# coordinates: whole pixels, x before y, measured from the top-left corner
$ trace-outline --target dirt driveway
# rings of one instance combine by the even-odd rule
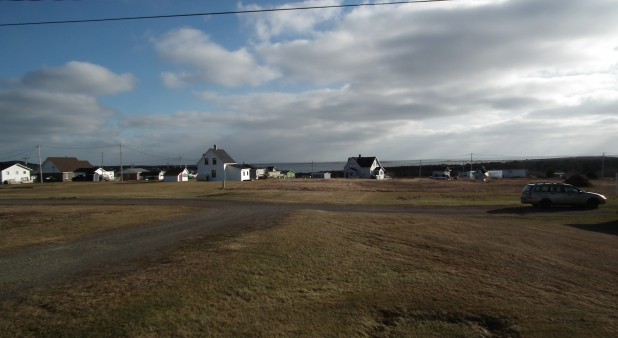
[[[230,234],[261,229],[274,226],[289,212],[305,209],[335,211],[388,213],[393,212],[434,214],[455,217],[459,215],[484,215],[488,217],[503,217],[508,214],[521,216],[534,211],[528,207],[517,207],[500,209],[484,207],[379,207],[309,204],[273,204],[227,201],[167,199],[91,200],[68,199],[64,200],[2,200],[0,204],[5,205],[140,205],[192,206],[200,208],[198,212],[170,221],[158,222],[137,227],[119,229],[110,231],[85,239],[69,243],[37,247],[0,257],[0,299],[13,296],[29,289],[49,286],[59,282],[75,279],[81,274],[96,269],[104,269],[111,272],[117,271],[129,271],[146,262],[163,260],[184,241],[193,237]],[[554,212],[568,212],[568,210],[558,210]]]

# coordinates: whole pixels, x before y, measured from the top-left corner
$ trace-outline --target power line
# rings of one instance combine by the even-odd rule
[[[0,27],[41,25],[58,24],[87,23],[117,21],[140,20],[159,19],[200,16],[213,16],[224,15],[247,14],[291,11],[342,8],[395,5],[406,4],[414,4],[440,2],[448,2],[456,0],[418,0],[416,1],[398,1],[375,3],[352,4],[332,5],[297,7],[284,8],[262,9],[215,12],[192,13],[146,16],[122,17],[111,18],[93,19],[64,20],[54,21],[41,21],[31,22],[9,23],[0,23]]]

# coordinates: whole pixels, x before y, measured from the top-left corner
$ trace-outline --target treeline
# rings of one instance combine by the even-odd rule
[[[393,177],[428,177],[432,175],[434,171],[443,171],[448,169],[452,170],[452,175],[455,176],[459,172],[472,170],[476,170],[482,167],[488,170],[527,169],[529,176],[542,178],[553,177],[558,175],[567,177],[575,175],[584,175],[591,179],[595,179],[603,177],[610,178],[614,178],[618,170],[618,157],[599,156],[597,157],[577,157],[561,158],[514,160],[510,161],[478,161],[473,162],[471,167],[470,163],[455,165],[449,165],[445,164],[437,165],[410,166],[394,167],[386,167],[386,174]]]

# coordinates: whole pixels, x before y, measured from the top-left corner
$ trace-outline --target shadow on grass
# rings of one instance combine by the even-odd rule
[[[548,213],[569,212],[577,212],[595,210],[590,208],[582,207],[556,207],[544,208],[529,206],[520,206],[518,207],[509,207],[489,210],[487,213],[492,214],[544,214]]]
[[[602,223],[592,224],[566,224],[569,226],[580,229],[590,231],[618,236],[618,220],[614,220],[616,221],[611,221]]]

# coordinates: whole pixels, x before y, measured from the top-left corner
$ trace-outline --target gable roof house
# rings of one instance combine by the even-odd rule
[[[347,163],[344,168],[343,172],[344,178],[351,178],[374,179],[385,179],[385,174],[384,169],[376,157],[362,157],[359,153],[359,157],[349,157]]]
[[[202,155],[201,159],[197,162],[197,180],[202,181],[222,181],[226,180],[231,181],[241,181],[250,180],[250,167],[246,165],[238,165],[236,161],[223,149],[218,149],[216,144],[211,148],[208,151]]]
[[[12,164],[4,164],[0,166],[0,183],[3,184],[33,183],[32,176],[32,170],[26,166],[18,163]]]
[[[185,167],[181,168],[171,168],[165,171],[163,178],[164,183],[165,182],[188,182],[189,170]]]
[[[87,161],[78,160],[77,158],[73,157],[49,157],[42,163],[41,169],[44,175],[53,177],[55,181],[62,181],[64,182],[71,181],[75,175],[75,171],[78,169],[87,168],[92,168],[92,165]]]

